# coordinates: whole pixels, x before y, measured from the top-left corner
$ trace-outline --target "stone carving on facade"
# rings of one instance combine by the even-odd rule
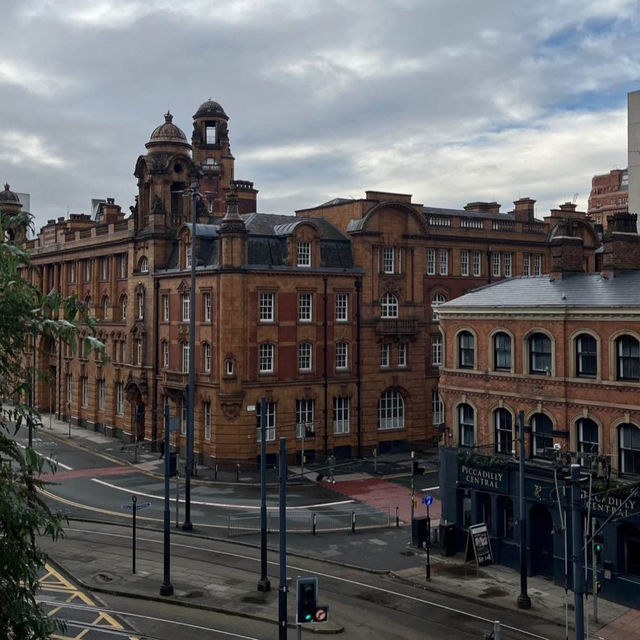
[[[244,391],[229,393],[221,393],[219,396],[221,409],[224,415],[227,419],[234,419],[238,417],[242,408],[242,406],[244,395]]]
[[[402,295],[403,283],[403,276],[399,275],[394,275],[386,274],[381,279],[381,288],[382,292],[387,292],[392,293],[397,296]]]
[[[151,210],[152,213],[164,213],[164,205],[162,199],[156,194],[154,197]]]

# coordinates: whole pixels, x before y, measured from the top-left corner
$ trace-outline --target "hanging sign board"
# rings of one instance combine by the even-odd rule
[[[465,555],[465,562],[475,559],[476,563],[478,567],[487,566],[493,563],[492,551],[487,527],[485,523],[473,525],[468,528],[468,534]]]

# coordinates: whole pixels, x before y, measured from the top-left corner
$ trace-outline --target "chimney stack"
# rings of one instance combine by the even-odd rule
[[[550,242],[552,263],[551,268],[551,279],[561,278],[564,273],[584,272],[584,241],[582,237],[574,236],[573,231],[573,222],[569,219],[565,219],[556,226],[555,233]]]
[[[470,212],[493,213],[499,213],[501,205],[496,202],[483,202],[480,201],[476,202],[471,202],[464,206],[464,210]]]
[[[516,221],[529,222],[534,219],[534,206],[536,201],[530,198],[526,197],[525,198],[521,198],[514,202],[515,207],[514,212]]]
[[[608,227],[603,239],[603,276],[613,276],[615,271],[640,269],[640,236],[637,232],[637,214],[625,213],[617,213],[607,217]]]

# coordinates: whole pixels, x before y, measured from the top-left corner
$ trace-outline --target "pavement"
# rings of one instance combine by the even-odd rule
[[[397,537],[407,538],[407,528],[385,530],[385,537],[396,536],[396,546],[405,558],[404,567],[393,572],[381,571],[426,590],[449,595],[498,609],[517,610],[516,599],[520,592],[520,574],[502,565],[479,568],[463,561],[462,554],[450,557],[441,556],[435,549],[431,555],[431,580],[425,581],[425,554],[399,541]],[[257,592],[254,579],[245,582],[236,570],[214,565],[203,565],[203,558],[195,558],[174,569],[172,579],[175,589],[173,600],[189,606],[198,606],[271,621],[277,618],[277,589],[262,595]],[[112,589],[115,583],[119,592],[157,600],[161,566],[157,559],[140,557],[138,574],[131,574],[130,549],[100,547],[99,552],[89,544],[77,552],[63,553],[63,546],[49,549],[62,567],[89,589]],[[410,519],[411,490],[396,483],[393,476],[408,472],[407,455],[400,454],[357,465],[335,465],[335,484],[322,484],[334,491],[374,507],[399,504],[400,520],[406,522]],[[131,465],[146,473],[161,473],[161,463],[157,454],[140,447],[132,460],[133,452],[118,441],[79,427],[71,427],[71,438],[75,445],[110,457],[124,465]],[[532,610],[519,610],[522,616],[537,616],[564,626],[568,614],[569,627],[573,628],[573,594],[549,580],[530,576],[528,581]],[[599,598],[598,603],[599,623],[589,621],[591,637],[606,640],[640,640],[640,612]],[[44,430],[54,438],[68,438],[69,425],[43,415]],[[238,475],[237,471],[226,472],[225,479],[231,481],[239,477],[240,484],[258,482],[257,469],[247,468]],[[346,562],[342,554],[337,552],[334,558],[319,552],[316,557],[337,564],[357,564],[371,570],[365,553],[359,562]],[[380,533],[360,532],[356,537],[380,545]],[[323,633],[338,633],[343,629],[339,623],[331,622],[319,628]],[[428,454],[421,462],[431,473],[438,463]],[[436,522],[441,511],[438,498],[431,507],[431,518]],[[307,467],[305,477],[315,480],[317,470]],[[201,473],[197,480],[207,483],[212,472]],[[415,515],[423,515],[424,507],[418,502]],[[382,554],[394,551],[391,546],[381,550]],[[584,609],[590,611],[592,606],[589,598]],[[355,538],[352,545],[360,545]],[[418,500],[422,494],[416,491]]]

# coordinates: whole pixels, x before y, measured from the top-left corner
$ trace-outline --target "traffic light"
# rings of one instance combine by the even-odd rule
[[[297,623],[305,623],[314,622],[317,608],[317,578],[299,578],[297,582]]]
[[[418,461],[414,459],[411,460],[412,471],[412,475],[420,475],[424,474],[425,469],[422,467],[420,467]]]
[[[298,578],[297,583],[297,612],[296,621],[298,624],[307,623],[320,623],[328,621],[328,615],[329,607],[326,605],[318,605],[317,600],[318,580],[313,576],[308,578]]]
[[[602,538],[601,536],[597,536],[594,541],[594,546],[596,558],[598,563],[602,562],[601,561],[601,557],[603,548],[603,543]]]

